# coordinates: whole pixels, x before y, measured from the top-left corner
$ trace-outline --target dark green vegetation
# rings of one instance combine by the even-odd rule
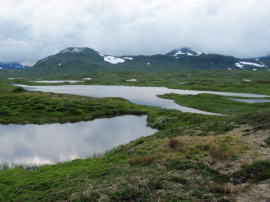
[[[90,120],[99,117],[127,114],[143,114],[147,113],[147,109],[138,105],[133,104],[121,98],[93,98],[76,96],[63,94],[47,93],[14,92],[7,95],[0,95],[1,102],[0,109],[0,118],[2,124],[17,123],[17,124],[36,123],[36,124],[53,123],[59,122],[60,123]],[[17,91],[18,87],[13,90]]]
[[[57,78],[61,76],[67,76],[89,74],[89,73],[109,71],[117,72],[128,71],[155,73],[160,73],[193,70],[191,71],[225,70],[231,69],[234,70],[251,70],[255,68],[261,71],[267,71],[268,67],[255,67],[251,65],[246,65],[241,69],[234,64],[244,60],[230,56],[226,56],[215,54],[203,54],[195,56],[188,56],[187,54],[174,56],[175,52],[171,52],[165,55],[158,54],[160,55],[145,56],[141,55],[137,56],[128,56],[134,58],[131,60],[127,59],[122,63],[114,64],[104,61],[104,56],[102,56],[95,50],[88,48],[68,48],[54,55],[48,57],[38,61],[34,66],[25,69],[13,70],[0,70],[0,78],[7,78],[11,77],[24,78]],[[259,62],[252,59],[243,61],[255,63],[259,65],[263,65]],[[269,60],[265,60],[264,62],[267,66],[270,64]],[[124,55],[120,58],[124,59]],[[187,52],[192,52],[190,51],[184,50]]]
[[[173,94],[163,95],[167,98],[172,99],[184,105],[204,110],[226,114],[234,116],[214,116],[186,113],[154,107],[136,105],[120,98],[91,98],[79,96],[52,93],[26,92],[21,88],[9,86],[6,80],[0,80],[1,113],[0,118],[3,123],[40,123],[69,122],[93,119],[102,116],[111,116],[119,114],[148,114],[148,126],[159,128],[158,132],[148,137],[143,137],[105,153],[102,157],[96,157],[85,159],[79,159],[64,163],[58,163],[54,165],[44,165],[33,171],[25,171],[21,165],[14,169],[8,169],[8,165],[3,165],[0,174],[0,201],[150,201],[224,201],[237,200],[239,195],[246,191],[251,192],[255,186],[254,196],[263,194],[257,184],[269,186],[269,165],[270,156],[269,139],[269,125],[270,115],[269,104],[249,104],[227,100],[219,96],[205,94],[196,96],[181,96]],[[127,72],[109,73],[97,73],[83,76],[94,78],[86,84],[113,84],[147,86],[165,86],[175,88],[218,90],[238,92],[269,94],[268,72],[229,71],[209,72],[190,72],[155,74]],[[138,82],[130,83],[125,79],[137,78]],[[256,201],[256,197],[249,199],[245,201]],[[28,82],[28,80],[20,80],[15,82]],[[249,83],[242,80],[251,78]],[[84,78],[75,76],[71,79]]]

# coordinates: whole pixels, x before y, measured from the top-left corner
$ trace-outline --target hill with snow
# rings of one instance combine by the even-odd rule
[[[28,67],[29,66],[22,65],[18,63],[13,63],[15,62],[11,63],[8,63],[0,62],[0,69],[23,69]]]
[[[176,49],[171,51],[164,55],[160,54],[149,56],[140,55],[138,56],[116,56],[102,53],[87,47],[69,47],[56,54],[37,61],[35,65],[26,69],[21,70],[19,74],[13,76],[26,77],[36,77],[40,78],[65,76],[74,75],[81,75],[99,71],[124,71],[147,72],[169,72],[185,70],[202,70],[206,71],[215,70],[239,70],[268,71],[269,60],[261,58],[253,59],[241,59],[230,56],[226,56],[217,54],[209,54],[194,49],[186,48]],[[17,73],[13,70],[13,74]]]

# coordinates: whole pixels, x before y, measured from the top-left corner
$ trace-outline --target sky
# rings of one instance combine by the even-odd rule
[[[103,53],[117,56],[126,55],[144,55],[165,54],[173,49],[188,47],[201,51],[226,55],[230,55],[241,58],[259,57],[270,54],[270,0],[264,0],[75,0],[1,0],[0,13],[0,62],[17,62],[27,65],[32,65],[38,60],[54,54],[68,47],[88,47]]]

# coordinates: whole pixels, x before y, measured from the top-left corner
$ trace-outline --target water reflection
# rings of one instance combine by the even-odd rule
[[[125,144],[142,136],[147,136],[152,134],[157,131],[146,126],[146,116],[134,116],[128,115],[124,116],[111,118],[99,119],[93,121],[76,123],[36,125],[32,124],[24,125],[0,125],[1,134],[0,135],[0,163],[7,162],[31,164],[40,164],[51,163],[61,161],[65,161],[76,158],[85,158],[96,153],[103,152],[121,144]]]
[[[163,87],[145,87],[123,86],[117,86],[95,85],[79,85],[45,86],[36,86],[16,85],[21,86],[30,91],[37,91],[50,92],[72,94],[85,96],[98,97],[121,97],[126,99],[134,103],[138,104],[155,106],[159,106],[165,108],[171,109],[175,109],[179,110],[183,112],[187,112],[207,114],[216,114],[214,113],[206,112],[182,106],[177,104],[172,100],[165,99],[159,98],[155,95],[159,95],[169,93],[173,93],[185,95],[195,95],[205,93],[227,96],[250,97],[268,97],[264,95],[236,93],[201,91],[182,90],[174,89],[170,89]]]
[[[226,98],[228,99],[236,101],[239,101],[249,103],[265,103],[270,102],[270,100],[262,99],[240,99],[230,98]]]
[[[69,83],[73,83],[84,82],[84,81],[70,80],[46,80],[42,81],[33,81],[36,83],[62,83],[66,82]]]

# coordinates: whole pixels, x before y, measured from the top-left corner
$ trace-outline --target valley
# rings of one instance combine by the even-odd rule
[[[88,85],[137,86],[163,87],[192,90],[205,90],[269,95],[269,73],[265,71],[183,71],[180,72],[155,73],[121,72],[99,72],[88,74],[57,77],[58,80],[73,80],[84,81],[77,83],[36,83],[31,79],[1,79],[1,112],[0,117],[2,125],[12,123],[21,124],[72,123],[119,115],[131,114],[136,115],[147,114],[147,125],[158,130],[153,134],[146,137],[141,137],[128,143],[107,151],[102,154],[84,158],[78,157],[74,160],[48,165],[39,165],[38,170],[30,171],[23,170],[27,165],[2,163],[0,179],[1,200],[38,201],[64,200],[73,201],[125,201],[130,199],[144,201],[196,201],[205,200],[228,201],[232,199],[239,200],[264,200],[268,198],[268,192],[263,192],[269,184],[269,124],[268,120],[270,103],[247,103],[225,99],[221,96],[208,94],[192,95],[180,95],[173,93],[158,96],[173,100],[181,105],[205,111],[224,114],[229,116],[219,116],[189,113],[147,105],[138,105],[121,98],[98,98],[48,92],[36,92],[26,91],[20,87],[13,86],[9,84],[26,84],[30,86],[48,87],[62,85],[83,87]],[[87,81],[82,78],[92,78]],[[248,190],[250,194],[244,194]],[[79,130],[73,133],[80,133]]]

